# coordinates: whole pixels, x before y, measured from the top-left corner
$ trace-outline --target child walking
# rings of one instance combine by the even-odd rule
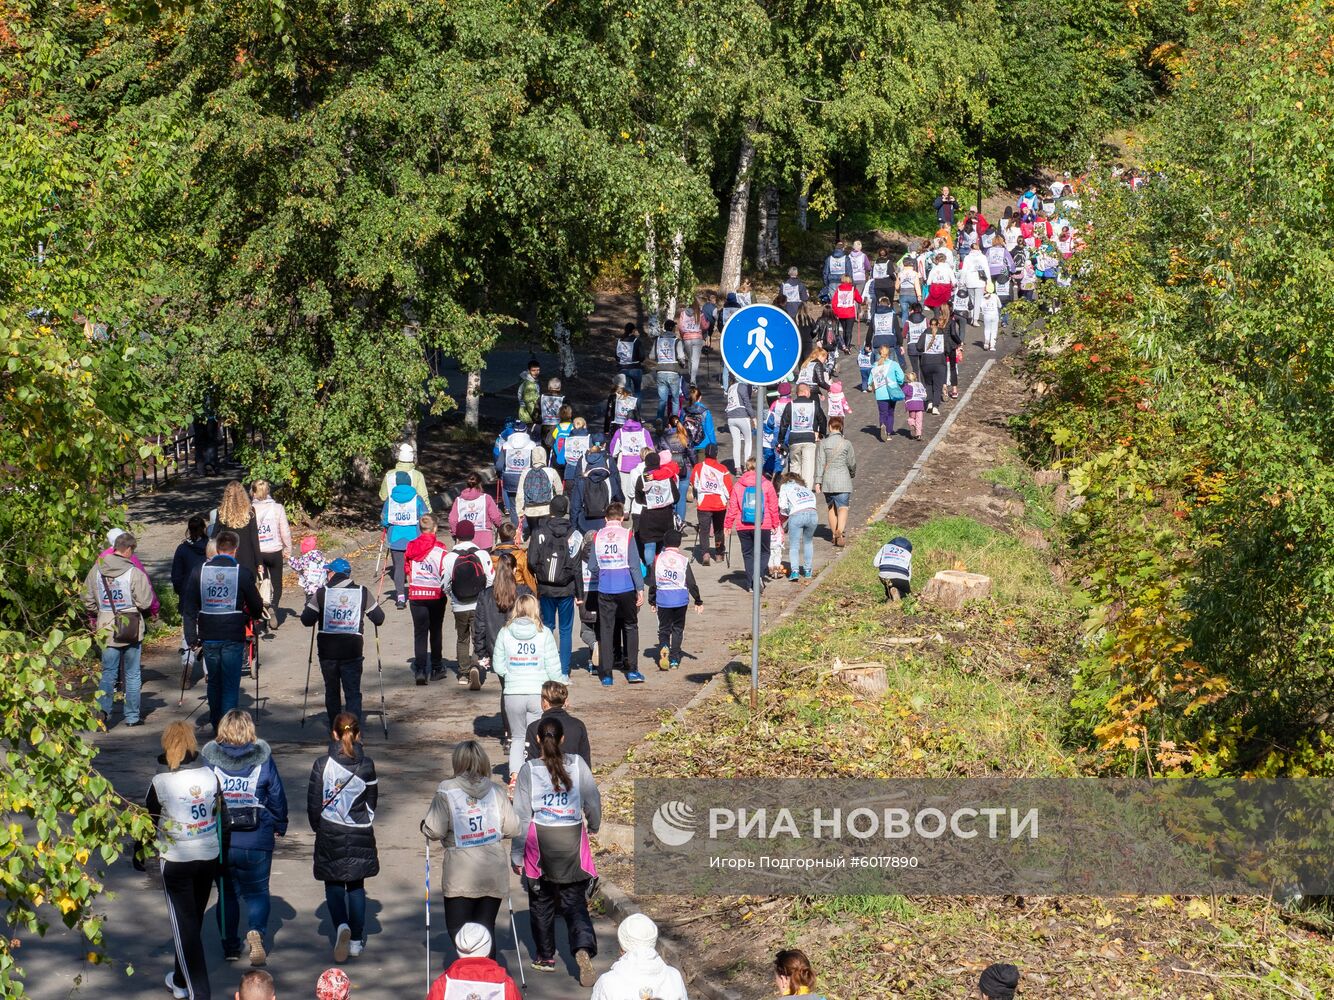
[[[910,438],[914,440],[922,440],[923,416],[926,404],[926,387],[922,384],[910,370],[906,375],[906,381],[902,388],[905,398],[905,408],[907,415]]]
[[[659,669],[664,671],[678,669],[682,656],[682,644],[689,601],[693,600],[696,613],[703,613],[702,599],[691,568],[690,558],[681,548],[681,535],[678,529],[670,529],[664,537],[665,548],[660,550],[654,563],[648,598],[649,604],[657,608],[658,620]]]
[[[827,417],[842,417],[846,418],[851,415],[851,408],[844,391],[841,381],[835,380],[830,382],[830,389],[827,401]]]
[[[860,375],[860,382],[859,391],[865,393],[868,389],[869,379],[876,359],[869,342],[859,350],[857,359]]]

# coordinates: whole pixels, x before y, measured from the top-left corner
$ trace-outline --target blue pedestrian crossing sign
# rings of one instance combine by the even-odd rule
[[[801,335],[794,321],[782,308],[767,304],[753,304],[744,307],[731,316],[722,332],[721,349],[723,362],[738,380],[757,386],[767,386],[783,381],[795,368],[800,358]]]

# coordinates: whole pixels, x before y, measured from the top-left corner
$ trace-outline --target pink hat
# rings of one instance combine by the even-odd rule
[[[351,986],[350,981],[346,973],[338,968],[331,968],[324,971],[317,980],[316,995],[317,1000],[349,1000]]]
[[[834,393],[841,392],[843,391],[842,382],[837,380],[830,383],[830,391]]]
[[[672,458],[670,450],[664,449],[659,451],[658,455],[661,465],[668,465],[672,460]]]
[[[303,555],[315,550],[318,546],[317,536],[309,535],[302,538],[300,545],[300,551]]]
[[[792,386],[790,382],[781,382],[778,387],[779,396],[789,396],[792,390]]]

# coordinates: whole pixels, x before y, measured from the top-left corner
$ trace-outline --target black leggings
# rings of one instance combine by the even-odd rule
[[[272,588],[272,606],[275,617],[275,622],[278,622],[278,609],[280,605],[282,594],[284,563],[283,552],[279,550],[274,552],[261,553],[259,558],[260,564],[268,570]]]
[[[451,942],[465,923],[473,922],[484,926],[491,935],[492,945],[489,957],[494,959],[497,953],[495,938],[495,925],[501,905],[501,899],[496,897],[444,897],[444,903],[446,928]],[[446,966],[451,963],[444,961]]]
[[[442,632],[446,601],[442,598],[431,600],[411,600],[409,606],[413,625],[414,643],[414,674],[424,677],[428,672],[443,668]]]
[[[921,375],[928,392],[928,405],[938,407],[942,404],[943,389],[946,381],[947,370],[942,355],[923,355],[921,362]]]
[[[174,985],[189,990],[193,1000],[210,1000],[211,992],[202,937],[202,925],[213,885],[219,874],[217,859],[205,861],[161,861],[161,868],[170,924],[173,932],[176,960],[174,974]]]

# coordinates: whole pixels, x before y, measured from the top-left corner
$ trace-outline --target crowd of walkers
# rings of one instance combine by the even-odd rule
[[[1031,295],[1038,281],[1057,280],[1078,243],[1067,214],[1078,206],[1065,183],[1048,193],[1029,192],[994,225],[971,209],[957,226],[948,188],[937,201],[941,231],[898,254],[838,243],[825,261],[815,301],[794,267],[774,297],[808,336],[802,359],[786,379],[765,393],[719,372],[724,404],[717,420],[703,396],[713,337],[756,295],[747,283],[724,299],[702,295],[648,340],[629,323],[614,344],[617,373],[604,406],[581,412],[534,361],[519,379],[517,413],[496,436],[494,487],[474,473],[447,507],[435,510],[412,443],[401,444],[379,488],[382,533],[374,580],[356,580],[348,560],[327,558],[312,535],[294,542],[286,513],[266,482],[231,482],[211,516],[192,518],[172,563],[171,582],[181,604],[183,688],[197,666],[206,676],[208,742],[200,749],[189,723],[169,724],[146,805],[160,826],[159,854],[177,958],[166,984],[180,999],[210,996],[202,936],[213,885],[224,954],[257,968],[268,963],[269,881],[275,840],[288,832],[288,801],[270,749],[239,702],[243,676],[258,675],[261,641],[282,627],[283,570],[293,571],[305,601],[299,614],[319,663],[329,740],[307,782],[307,822],[315,834],[313,875],[324,884],[335,962],[355,960],[367,946],[367,882],[380,871],[374,827],[378,791],[376,768],[361,743],[367,623],[377,639],[392,609],[413,634],[412,671],[418,686],[449,680],[476,692],[490,676],[498,681],[507,785],[492,781],[496,769],[480,742],[460,741],[419,826],[428,846],[441,845],[445,926],[459,956],[430,987],[430,998],[519,995],[496,957],[496,924],[515,875],[527,895],[533,971],[556,969],[556,918],[562,916],[579,978],[597,1000],[687,996],[682,977],[655,952],[657,929],[646,916],[632,916],[619,927],[622,956],[599,978],[593,966],[598,944],[587,904],[598,876],[588,838],[602,822],[588,729],[567,710],[576,628],[601,686],[645,683],[645,669],[677,670],[685,655],[688,609],[704,610],[695,568],[730,562],[734,535],[741,551],[740,589],[749,592],[757,565],[765,580],[811,581],[822,522],[834,547],[845,547],[858,461],[852,437],[858,418],[845,384],[874,397],[870,433],[881,442],[923,436],[925,420],[957,397],[967,324],[982,328],[982,350],[993,351],[1010,302]],[[122,688],[125,726],[141,725],[139,649],[158,600],[129,533],[114,531],[85,585],[85,604],[106,634],[98,699],[105,725]],[[910,593],[912,543],[896,537],[873,557],[889,601]],[[801,951],[783,951],[774,965],[778,995],[814,995],[814,974]],[[992,966],[981,978],[982,997],[1012,996],[1019,975],[1013,966]],[[274,995],[271,977],[251,971],[237,996],[258,1000]],[[656,644],[642,660],[639,615],[645,604],[657,614]],[[316,993],[336,997],[348,978],[331,968]],[[441,646],[447,609],[457,637],[452,661]],[[901,435],[895,428],[899,402],[907,419]],[[731,440],[722,458],[719,429]]]

